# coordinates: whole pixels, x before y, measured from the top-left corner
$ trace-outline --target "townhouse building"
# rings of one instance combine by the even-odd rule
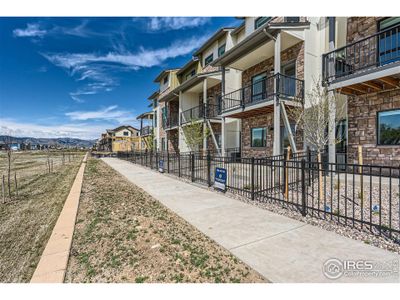
[[[282,154],[284,148],[290,145],[294,152],[304,148],[301,132],[295,132],[293,120],[289,120],[287,110],[293,107],[303,107],[305,93],[311,86],[312,77],[318,77],[318,56],[321,56],[321,49],[317,48],[318,24],[318,19],[299,17],[245,17],[241,25],[232,32],[235,45],[223,55],[213,62],[214,66],[222,67],[222,72],[228,68],[241,72],[240,88],[234,91],[224,90],[221,99],[221,117],[226,118],[235,118],[241,120],[241,156],[246,157],[258,157]],[[306,78],[309,85],[305,84]]]
[[[162,95],[158,98],[160,106],[164,105],[162,109],[162,123],[166,133],[167,147],[169,151],[201,151],[211,150],[222,155],[222,149],[239,147],[239,131],[238,121],[234,119],[223,120],[219,114],[219,98],[221,94],[222,73],[220,68],[211,66],[212,62],[233,46],[233,42],[230,33],[234,28],[222,28],[214,34],[194,53],[193,58],[177,71],[161,73],[156,79],[157,83],[170,78],[171,82],[169,86]],[[185,128],[195,123],[201,124],[203,132],[209,132],[195,149],[187,143]],[[225,73],[224,82],[231,88],[236,88],[239,82],[240,75],[235,71]],[[159,137],[163,138],[162,131]],[[160,82],[160,92],[162,87]],[[226,131],[230,133],[225,135]]]
[[[348,159],[350,163],[357,162],[358,149],[361,145],[365,164],[370,164],[396,166],[400,165],[400,17],[350,17],[348,18],[331,18],[328,23],[330,36],[329,35],[330,50],[323,54],[322,61],[323,79],[329,90],[337,92],[345,97],[347,105],[347,115],[344,122],[346,141],[345,145]]]
[[[149,98],[153,104],[154,149],[173,151],[213,150],[219,154],[229,156],[232,147],[243,157],[260,157],[281,154],[288,145],[295,152],[307,148],[302,132],[295,125],[288,112],[294,108],[307,108],[307,95],[318,82],[337,95],[338,100],[346,106],[345,112],[332,110],[333,119],[339,120],[332,132],[329,149],[329,161],[358,163],[358,151],[361,144],[365,164],[398,165],[400,161],[400,38],[399,34],[400,18],[390,17],[243,17],[240,25],[235,28],[222,28],[212,36],[193,54],[193,58],[179,69],[163,70],[154,81],[161,87]],[[184,128],[194,122],[201,123],[204,129],[211,133],[196,149],[191,149],[186,141]]]

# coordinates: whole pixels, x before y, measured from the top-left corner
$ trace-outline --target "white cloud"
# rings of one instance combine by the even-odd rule
[[[180,29],[197,27],[204,25],[210,21],[210,17],[154,17],[149,20],[148,26],[149,30],[153,31],[164,30],[178,30]]]
[[[47,31],[43,29],[40,28],[39,24],[30,24],[28,23],[26,28],[24,29],[17,29],[13,30],[13,35],[17,37],[42,37],[47,34]]]
[[[142,47],[135,53],[128,51],[122,46],[118,50],[104,54],[94,53],[41,53],[45,58],[55,65],[62,68],[78,81],[84,81],[89,80],[90,82],[77,91],[71,93],[70,95],[75,101],[81,102],[85,101],[80,96],[87,95],[91,95],[106,91],[112,91],[118,84],[118,80],[112,75],[116,72],[121,72],[136,70],[147,67],[159,66],[169,59],[189,54],[201,45],[207,39],[207,35],[183,40],[179,40],[164,48],[156,49],[146,49]]]
[[[130,121],[134,121],[134,117],[132,113],[128,111],[124,110],[118,110],[118,105],[113,105],[99,110],[91,111],[79,111],[69,112],[65,114],[72,120],[76,121],[99,120],[108,120],[108,121],[112,120],[117,122],[122,123]]]
[[[86,139],[97,139],[104,130],[111,127],[107,124],[96,125],[96,126],[83,123],[70,124],[50,125],[43,125],[32,123],[23,123],[12,120],[4,119],[0,119],[0,134],[6,134],[18,137],[26,137],[47,138],[66,137]]]
[[[122,52],[110,52],[106,54],[97,54],[93,53],[81,54],[43,54],[44,57],[54,64],[63,68],[70,69],[72,73],[76,73],[85,69],[87,76],[93,71],[87,68],[87,64],[96,63],[111,63],[121,65],[136,70],[143,67],[151,67],[159,65],[168,59],[188,54],[200,46],[205,41],[207,37],[203,37],[195,37],[185,40],[176,41],[168,47],[157,49],[146,49],[142,47],[136,54],[128,51]]]

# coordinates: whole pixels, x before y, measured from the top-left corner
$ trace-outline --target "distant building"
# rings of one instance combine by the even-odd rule
[[[139,130],[131,126],[127,125],[123,125],[114,129],[110,129],[101,135],[101,138],[97,142],[97,150],[101,151],[112,152],[117,152],[130,151],[140,148],[140,143]]]

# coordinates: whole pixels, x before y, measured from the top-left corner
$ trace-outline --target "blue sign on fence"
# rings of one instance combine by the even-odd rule
[[[159,172],[163,173],[164,171],[164,160],[159,160]]]
[[[214,185],[215,188],[224,191],[226,191],[226,189],[227,173],[226,169],[217,167],[215,170],[215,174]]]

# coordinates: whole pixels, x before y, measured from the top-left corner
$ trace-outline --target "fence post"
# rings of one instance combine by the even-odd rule
[[[312,165],[311,158],[312,160],[310,148],[308,147],[307,146],[307,150],[308,164],[308,186],[311,186],[311,167]]]
[[[210,150],[208,150],[207,153],[207,179],[208,185],[210,188],[211,184],[211,157]]]
[[[18,189],[17,178],[16,171],[14,175],[16,176],[14,176],[15,182],[15,186],[16,196],[18,196]]]
[[[178,177],[181,177],[181,158],[180,160],[181,155],[179,151],[178,152]]]
[[[169,163],[170,160],[169,151],[167,151],[167,173],[170,173],[170,161]]]
[[[2,178],[2,193],[3,203],[5,203],[5,175],[3,175]]]
[[[194,172],[195,170],[194,166],[195,168],[195,163],[194,161],[195,157],[194,153],[191,153],[190,156],[191,160],[190,158],[191,168],[191,181],[194,182],[195,180],[195,176]]]
[[[302,192],[301,190],[302,204],[302,215],[305,216],[306,216],[307,213],[306,208],[306,195],[305,172],[305,161],[303,158],[301,161],[301,186]]]
[[[255,197],[254,192],[254,178],[255,180],[254,171],[255,159],[253,156],[251,159],[251,200],[254,200]]]
[[[289,145],[287,148],[287,154],[288,155],[284,156],[284,163],[285,171],[284,175],[285,191],[285,196],[286,200],[290,200],[288,198],[289,189],[288,184],[289,186],[289,169],[290,153],[291,149]]]

